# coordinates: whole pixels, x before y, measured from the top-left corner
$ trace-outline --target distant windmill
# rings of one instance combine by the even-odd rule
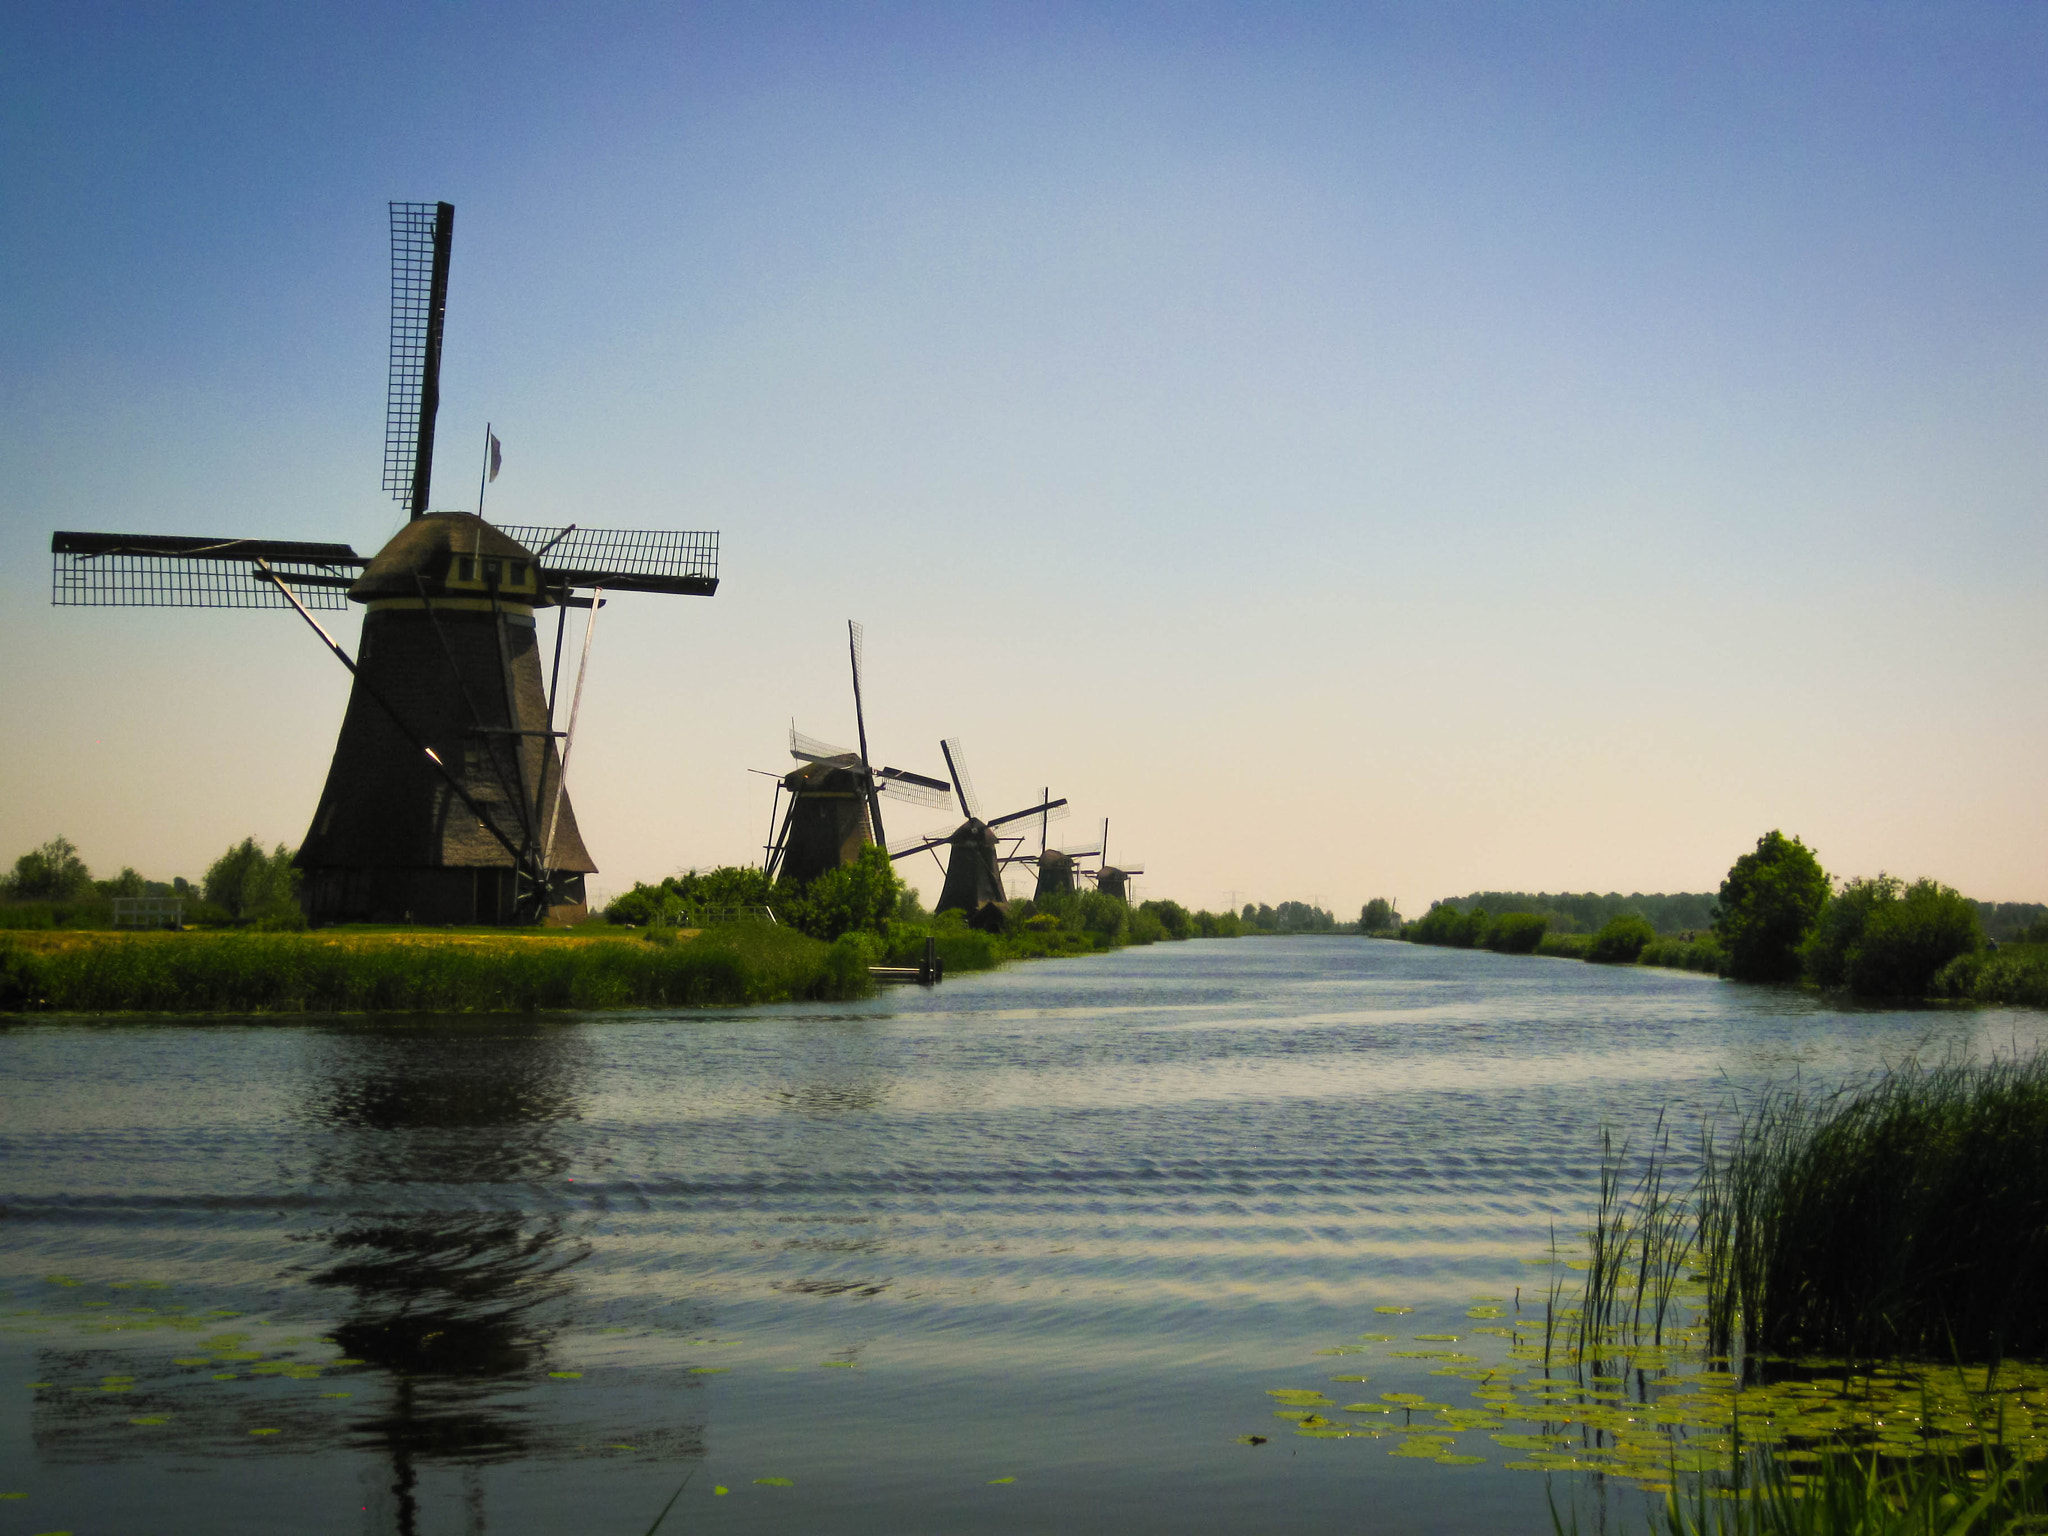
[[[1008,902],[1001,874],[1007,859],[995,828],[1033,817],[1049,818],[1064,811],[1066,799],[1051,800],[1000,816],[985,818],[965,769],[964,754],[958,740],[947,739],[941,745],[965,821],[951,833],[940,837],[915,838],[889,848],[893,860],[946,846],[949,850],[943,887],[934,911],[964,910],[972,926],[999,928]]]
[[[1130,867],[1113,866],[1107,862],[1107,851],[1109,844],[1109,821],[1104,819],[1100,853],[1103,861],[1093,875],[1099,891],[1129,903],[1132,877],[1143,874],[1144,870],[1135,863]]]
[[[848,635],[859,751],[855,752],[801,735],[791,726],[789,753],[806,765],[780,778],[776,801],[786,791],[791,799],[779,831],[769,846],[765,868],[768,876],[806,883],[825,871],[856,862],[863,847],[882,840],[881,797],[885,795],[930,807],[949,806],[949,782],[893,767],[870,767],[863,698],[863,627],[849,620]]]
[[[295,609],[355,679],[326,784],[296,862],[304,874],[302,901],[312,921],[518,922],[583,915],[585,875],[595,870],[563,787],[578,710],[564,732],[554,728],[563,636],[556,627],[552,684],[543,688],[535,609],[587,608],[577,701],[602,593],[628,591],[710,596],[718,590],[716,532],[605,531],[564,527],[497,527],[468,512],[428,512],[454,209],[448,203],[391,204],[394,282],[383,487],[408,508],[409,522],[371,559],[346,544],[182,536],[59,532],[52,537],[54,605]],[[309,610],[343,610],[349,601],[366,606],[357,658],[351,658]]]
[[[1030,863],[1035,865],[1034,901],[1041,901],[1051,896],[1075,893],[1077,887],[1078,859],[1098,856],[1100,848],[1066,847],[1056,848],[1049,846],[1049,812],[1041,812],[1039,849],[1036,855],[1020,853],[1011,856],[1010,863]],[[1043,792],[1043,798],[1049,805],[1051,798],[1049,786]]]

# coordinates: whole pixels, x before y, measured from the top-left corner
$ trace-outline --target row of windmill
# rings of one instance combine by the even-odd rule
[[[352,675],[351,693],[324,789],[296,858],[312,922],[502,923],[573,920],[587,912],[585,876],[595,871],[565,787],[598,610],[620,592],[713,596],[718,588],[718,532],[495,525],[470,512],[429,512],[454,210],[444,202],[391,204],[393,274],[384,486],[410,513],[406,525],[371,558],[342,543],[213,536],[59,531],[52,537],[53,605],[292,609]],[[780,779],[789,807],[767,852],[773,872],[806,880],[883,840],[881,796],[959,807],[966,820],[949,834],[888,844],[892,859],[950,848],[940,910],[959,908],[985,924],[1001,909],[1005,872],[1020,862],[1031,818],[1039,823],[1037,893],[1073,889],[1078,875],[1126,898],[1131,869],[1079,867],[1107,846],[1053,849],[1045,835],[1064,799],[989,818],[981,814],[956,743],[944,743],[950,779],[869,766],[860,696],[860,631],[850,628],[860,749],[847,752],[792,735],[791,751],[807,765]],[[567,721],[559,719],[566,609],[587,610]],[[352,657],[314,615],[356,603],[365,610],[357,653]],[[551,663],[545,680],[539,613],[556,610]]]
[[[1131,880],[1143,869],[1108,863],[1109,821],[1093,846],[1053,847],[1049,839],[1050,823],[1068,818],[1068,801],[1045,790],[1037,804],[992,816],[985,814],[966,768],[964,749],[956,738],[940,741],[948,779],[874,763],[869,755],[862,672],[863,630],[850,620],[848,631],[857,749],[838,747],[790,729],[789,753],[804,765],[777,777],[763,865],[771,877],[806,882],[831,869],[855,863],[866,846],[883,845],[893,861],[946,850],[937,912],[963,911],[972,925],[996,928],[1004,918],[1013,871],[1027,866],[1033,899],[1074,893],[1085,880],[1120,900],[1131,900]],[[883,820],[884,797],[938,811],[957,807],[964,820],[950,830],[887,840]]]

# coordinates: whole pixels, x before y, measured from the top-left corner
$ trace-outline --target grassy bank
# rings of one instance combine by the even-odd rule
[[[737,1005],[866,995],[872,988],[858,945],[831,945],[773,925],[743,924],[690,935],[620,933],[595,938],[515,930],[444,934],[430,931],[276,933],[22,934],[0,937],[0,1012],[56,1011],[102,1013],[520,1012],[659,1006]]]

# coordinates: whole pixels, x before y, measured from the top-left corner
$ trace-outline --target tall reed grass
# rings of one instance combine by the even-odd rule
[[[858,945],[824,943],[772,925],[747,924],[706,930],[696,938],[537,941],[524,935],[478,940],[243,932],[91,937],[46,950],[0,939],[0,1011],[290,1013],[315,1012],[511,1012],[676,1005],[729,1005],[866,995],[872,986]]]
[[[1992,1360],[2048,1350],[2048,1058],[1893,1071],[1860,1088],[1819,1097],[1788,1091],[1767,1095],[1745,1119],[1726,1158],[1706,1157],[1697,1201],[1700,1243],[1714,1277],[1707,1317],[1716,1349],[1778,1354],[1826,1351],[1864,1357],[1905,1353]]]

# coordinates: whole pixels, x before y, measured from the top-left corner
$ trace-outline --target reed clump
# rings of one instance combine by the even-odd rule
[[[1706,1155],[1697,1199],[1700,1246],[1713,1279],[1707,1317],[1715,1350],[1774,1355],[1825,1352],[1861,1357],[1904,1355],[1981,1360],[2048,1354],[2048,1077],[2048,1059],[1892,1071],[1860,1088],[1820,1097],[1789,1091],[1768,1095],[1747,1115],[1727,1156]]]
[[[679,940],[670,932],[643,938],[549,940],[518,934],[495,937],[245,932],[91,936],[51,948],[0,939],[0,1011],[131,1012],[165,1013],[522,1012],[661,1006],[735,1005],[867,995],[872,986],[859,946],[827,943],[769,924],[736,924]]]

